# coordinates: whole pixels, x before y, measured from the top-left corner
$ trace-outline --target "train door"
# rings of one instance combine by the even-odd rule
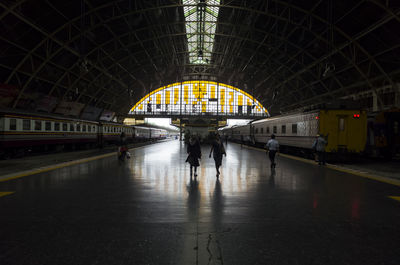
[[[347,138],[348,128],[348,116],[340,115],[338,115],[337,118],[338,125],[337,130],[338,128],[337,135],[337,141],[338,149],[347,149],[348,141],[347,143],[348,137]]]

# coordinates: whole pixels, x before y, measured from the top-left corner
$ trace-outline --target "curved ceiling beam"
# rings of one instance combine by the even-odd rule
[[[347,42],[343,44],[338,47],[334,47],[332,52],[329,53],[318,60],[309,65],[305,68],[295,74],[291,76],[287,77],[287,79],[277,86],[277,89],[281,88],[282,86],[292,79],[303,73],[307,70],[326,59],[330,56],[341,50],[349,45],[367,34],[374,29],[375,29],[391,20],[393,18],[391,14],[390,16],[385,17],[362,32],[361,32],[354,37],[352,38],[351,42]],[[361,75],[367,82],[369,87],[374,90],[377,90],[373,86],[371,82],[369,82],[368,78],[357,65],[358,64],[353,63],[354,66]],[[382,73],[388,78],[387,74],[384,72]],[[397,12],[400,13],[400,11]],[[379,103],[382,104],[382,102]]]
[[[298,9],[299,11],[299,8],[290,4],[287,6],[289,6],[294,9]],[[282,1],[274,1],[283,5],[287,5],[287,3],[282,3]],[[398,20],[398,12],[395,14],[393,13],[396,19]],[[154,9],[158,9],[161,7],[153,7],[155,8],[150,8],[151,10]],[[249,9],[253,11],[251,12],[256,12],[257,14],[257,10],[251,9]],[[367,53],[366,53],[369,57],[373,59],[373,57]],[[249,8],[240,8],[240,10],[244,10]],[[297,76],[293,77],[293,75],[292,74],[293,79],[296,78],[297,80]],[[382,72],[385,73],[381,67],[380,68]],[[285,84],[286,83],[282,83],[280,87]],[[377,2],[375,1],[369,1],[375,3]],[[180,5],[172,5],[175,6],[175,7]],[[25,2],[23,1],[19,2],[21,3]],[[349,57],[345,56],[343,57],[347,58]],[[305,71],[301,72],[303,73],[307,71]],[[222,7],[225,7],[223,4]],[[141,12],[142,12],[142,10],[138,11]],[[114,4],[115,2],[111,3]],[[364,77],[367,78],[368,80],[368,77]],[[286,81],[289,82],[290,80]],[[236,7],[235,7],[236,9],[238,8]],[[313,17],[315,17],[314,14]],[[313,33],[312,30],[311,32]],[[306,70],[308,71],[309,69]],[[162,6],[161,8],[163,8]],[[143,12],[145,12],[144,10]],[[310,70],[309,72],[311,72]],[[261,13],[262,15],[262,12]],[[326,24],[326,21],[325,22]]]

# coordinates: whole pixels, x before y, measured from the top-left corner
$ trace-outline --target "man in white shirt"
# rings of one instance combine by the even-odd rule
[[[275,140],[275,135],[273,134],[272,133],[271,138],[267,143],[265,147],[266,147],[267,151],[269,154],[269,158],[271,162],[271,168],[275,168],[276,164],[275,163],[275,156],[278,151],[279,153],[279,144],[277,140]]]

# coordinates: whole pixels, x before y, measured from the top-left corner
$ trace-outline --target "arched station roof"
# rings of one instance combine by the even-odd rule
[[[398,83],[400,78],[400,2],[396,0],[268,0],[223,0],[219,1],[203,0],[180,1],[176,0],[135,1],[131,0],[81,0],[59,1],[37,0],[5,0],[0,2],[0,90],[1,96],[0,107],[31,109],[53,112],[62,107],[73,105],[111,110],[121,115],[126,114],[135,103],[155,88],[178,82],[194,80],[207,80],[224,83],[241,88],[255,97],[271,112],[287,111],[318,103],[327,102],[339,97]],[[191,60],[192,50],[186,21],[192,14],[194,20],[213,22],[213,46],[208,45],[207,60]],[[189,7],[208,8],[210,16],[194,16]]]

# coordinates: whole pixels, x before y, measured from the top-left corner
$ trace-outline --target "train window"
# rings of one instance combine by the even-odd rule
[[[286,125],[282,125],[281,129],[281,133],[284,134],[286,133]]]
[[[80,132],[81,130],[81,125],[79,124],[77,124],[76,129],[77,132]]]
[[[263,129],[265,128],[261,128],[261,134],[263,134]]]
[[[277,126],[273,126],[273,133],[277,133]]]
[[[50,121],[46,121],[45,124],[45,130],[47,131],[51,131],[51,122]]]
[[[31,120],[23,120],[23,130],[29,131],[30,129],[31,131]]]
[[[83,125],[82,126],[82,131],[85,132],[87,131],[87,125],[85,124]]]
[[[345,122],[344,118],[339,118],[339,131],[344,131],[345,129]]]
[[[91,131],[92,126],[90,125],[88,125],[88,132],[92,132]]]
[[[292,124],[292,134],[297,134],[297,124]]]
[[[16,119],[9,119],[9,130],[16,130],[17,124],[17,123]]]
[[[68,129],[68,124],[67,123],[63,123],[63,127],[62,125],[63,131],[67,131]]]
[[[35,129],[36,131],[40,131],[42,128],[41,129],[42,125],[42,121],[40,121],[36,120],[35,123]]]
[[[55,122],[54,125],[54,131],[60,131],[60,123],[59,122]]]
[[[75,131],[74,124],[70,124],[69,129],[71,132]]]
[[[270,134],[268,133],[270,133],[270,128],[268,127],[266,127],[266,133]]]
[[[255,129],[255,134],[258,134],[258,128]]]

